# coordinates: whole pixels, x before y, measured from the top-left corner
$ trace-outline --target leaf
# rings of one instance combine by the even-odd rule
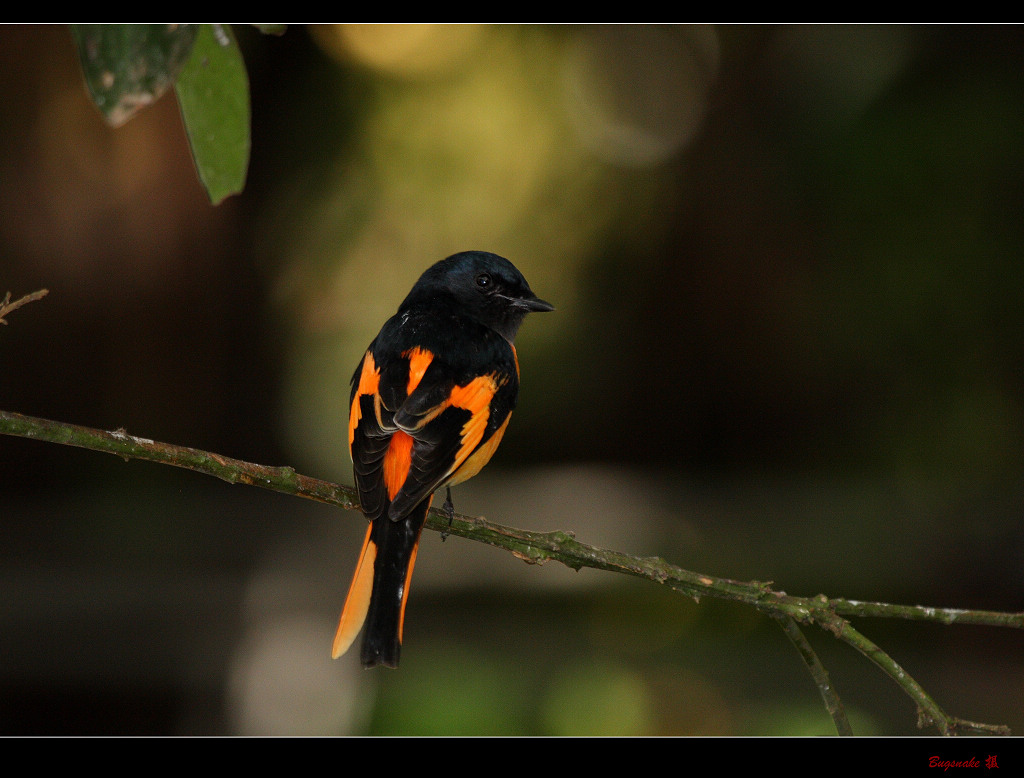
[[[163,24],[72,24],[71,29],[78,50],[84,77],[93,101],[111,126],[118,127],[130,119],[138,110],[155,102],[174,82],[190,54],[199,30],[195,25]]]
[[[188,136],[196,169],[212,203],[217,204],[225,198],[242,190],[245,184],[250,152],[250,109],[248,81],[244,62],[236,40],[228,25],[201,25],[190,56],[178,78],[175,89]]]

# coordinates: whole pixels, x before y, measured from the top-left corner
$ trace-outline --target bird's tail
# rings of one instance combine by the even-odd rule
[[[420,536],[431,500],[427,498],[408,515],[397,521],[390,520],[385,512],[370,524],[342,613],[331,653],[336,658],[345,653],[354,641],[361,628],[365,627],[361,652],[361,663],[367,668],[379,665],[398,668],[405,608]]]

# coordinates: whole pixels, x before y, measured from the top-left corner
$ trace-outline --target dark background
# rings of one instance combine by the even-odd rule
[[[349,377],[366,345],[426,265],[462,249],[487,249],[509,257],[558,312],[529,318],[518,341],[523,384],[519,408],[493,464],[455,493],[456,509],[520,528],[572,530],[582,541],[740,580],[769,580],[789,593],[988,610],[1023,610],[1024,224],[1024,30],[1016,26],[622,26],[290,27],[280,38],[239,27],[252,93],[253,154],[245,192],[213,208],[197,181],[173,94],[112,130],[89,102],[66,26],[0,26],[0,296],[49,288],[48,297],[14,312],[0,331],[0,408],[190,446],[351,484],[344,432]],[[6,436],[0,442],[0,734],[825,734],[835,732],[797,655],[771,620],[740,606],[686,600],[653,584],[553,564],[532,568],[493,548],[427,533],[419,554],[399,672],[361,672],[353,656],[331,661],[330,642],[364,529],[360,516],[166,467]],[[1019,631],[862,619],[856,623],[953,715],[1024,730],[1022,641]],[[917,734],[915,708],[890,679],[835,638],[808,629],[858,734]]]

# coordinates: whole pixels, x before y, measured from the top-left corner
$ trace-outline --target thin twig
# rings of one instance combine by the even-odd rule
[[[48,289],[42,289],[26,295],[11,303],[9,290],[2,301],[0,301],[0,324],[6,325],[8,323],[3,317],[20,307],[30,302],[36,301],[48,295]]]
[[[837,614],[848,616],[899,618],[907,620],[937,622],[945,625],[962,624],[1015,627],[1024,627],[1024,613],[1020,612],[1014,613],[904,605],[896,605],[874,602],[867,602],[837,598],[830,598],[829,605]]]
[[[818,689],[826,709],[832,718],[840,736],[849,736],[854,734],[840,699],[831,682],[828,674],[817,655],[801,631],[799,626],[792,618],[776,616],[775,618],[802,658]]]
[[[856,649],[890,676],[918,705],[918,726],[923,727],[930,724],[936,726],[942,735],[970,734],[977,735],[1011,735],[1009,728],[1001,725],[991,725],[972,722],[950,716],[943,711],[940,707],[908,673],[885,652],[859,632],[847,622],[842,626],[839,638]]]

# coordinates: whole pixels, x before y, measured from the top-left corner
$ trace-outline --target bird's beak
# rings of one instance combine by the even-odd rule
[[[553,305],[543,300],[536,297],[525,298],[520,301],[520,304],[529,311],[534,312],[547,312],[555,310]]]

